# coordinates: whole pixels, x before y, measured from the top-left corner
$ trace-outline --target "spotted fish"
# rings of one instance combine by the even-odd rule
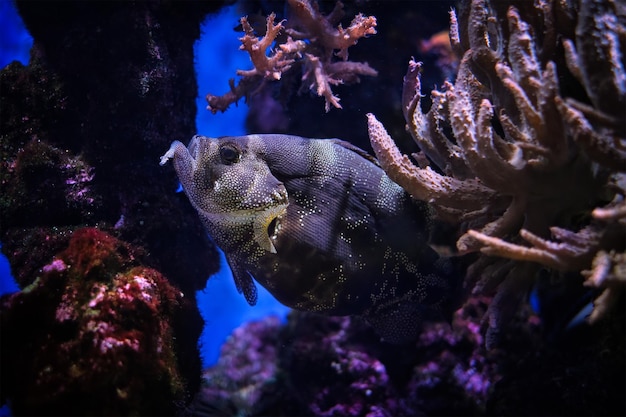
[[[188,147],[176,140],[161,159],[161,165],[172,159],[181,184],[209,233],[226,255],[238,289],[252,306],[257,296],[254,280],[263,286],[282,303],[294,309],[333,315],[354,315],[363,317],[383,339],[392,343],[403,343],[417,338],[422,319],[438,319],[452,311],[458,291],[459,275],[448,259],[440,258],[428,244],[428,208],[422,203],[413,201],[400,187],[389,179],[373,158],[364,151],[346,142],[335,139],[310,139],[294,136],[269,134],[213,138],[195,135]]]

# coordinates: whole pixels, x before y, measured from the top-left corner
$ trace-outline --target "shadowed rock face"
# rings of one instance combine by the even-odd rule
[[[177,364],[188,392],[194,392],[199,381],[200,361],[196,345],[202,323],[195,304],[194,291],[203,287],[206,279],[217,267],[217,257],[200,224],[190,214],[192,210],[184,199],[175,194],[176,178],[157,166],[160,152],[173,138],[190,136],[194,131],[196,87],[192,46],[199,35],[199,25],[208,12],[219,9],[221,2],[179,4],[148,2],[71,2],[53,3],[25,1],[17,4],[19,12],[35,41],[28,67],[13,63],[0,73],[0,91],[2,103],[1,158],[5,162],[0,168],[0,240],[20,286],[25,287],[36,280],[42,267],[66,247],[73,232],[83,226],[97,226],[114,234],[124,243],[143,248],[136,265],[155,268],[186,295],[167,321],[173,328]],[[123,395],[148,396],[147,386]],[[163,403],[171,404],[172,398],[162,397]],[[75,412],[83,414],[88,412],[79,408]],[[139,407],[137,413],[149,412]],[[24,408],[22,414],[33,414]]]

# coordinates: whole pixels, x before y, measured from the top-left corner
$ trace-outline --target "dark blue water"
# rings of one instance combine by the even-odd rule
[[[0,68],[4,68],[6,65],[15,60],[22,62],[23,64],[27,64],[29,59],[29,51],[32,44],[32,38],[25,28],[11,0],[0,0]]]

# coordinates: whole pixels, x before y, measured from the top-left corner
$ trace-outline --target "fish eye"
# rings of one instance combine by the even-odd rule
[[[229,165],[238,162],[240,157],[240,152],[237,148],[232,145],[227,144],[220,147],[219,151],[221,160],[224,164]]]

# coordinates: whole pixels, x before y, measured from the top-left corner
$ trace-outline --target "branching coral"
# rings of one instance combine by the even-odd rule
[[[296,65],[302,67],[302,89],[309,89],[325,99],[326,112],[332,107],[340,108],[339,99],[332,91],[331,86],[346,83],[358,82],[361,75],[376,76],[377,72],[366,63],[348,61],[348,48],[356,44],[359,39],[376,33],[376,17],[357,15],[352,21],[348,28],[344,29],[339,22],[343,16],[343,4],[338,1],[332,12],[326,16],[321,14],[317,5],[309,0],[288,0],[289,11],[294,15],[285,28],[284,21],[274,24],[276,15],[272,13],[267,17],[265,35],[258,38],[246,17],[241,17],[241,24],[245,33],[241,40],[243,46],[239,48],[249,53],[254,68],[250,70],[238,70],[236,74],[242,77],[238,84],[230,79],[230,91],[221,96],[207,94],[208,109],[214,113],[226,110],[230,105],[262,88],[266,81],[280,80],[283,74]],[[275,41],[277,45],[268,56],[266,52]],[[284,29],[286,36],[279,36]],[[340,61],[334,60],[335,56],[340,57]]]
[[[425,115],[420,108],[420,64],[412,61],[404,81],[403,106],[407,128],[422,151],[415,156],[419,166],[401,153],[374,115],[368,115],[369,135],[376,154],[387,173],[417,199],[429,201],[440,219],[457,222],[465,232],[457,239],[457,249],[462,253],[480,251],[483,255],[470,267],[467,279],[477,293],[498,289],[484,322],[488,325],[488,343],[493,341],[500,325],[511,317],[541,265],[555,271],[582,271],[587,285],[604,290],[596,300],[592,320],[599,318],[619,297],[625,288],[626,211],[625,207],[626,135],[626,17],[613,0],[582,1],[579,10],[562,2],[548,0],[505,7],[501,3],[484,0],[473,0],[466,13],[458,17],[451,11],[451,40],[453,48],[463,56],[455,84],[445,83],[443,91],[433,91],[431,108]],[[575,40],[566,37],[575,32]]]

